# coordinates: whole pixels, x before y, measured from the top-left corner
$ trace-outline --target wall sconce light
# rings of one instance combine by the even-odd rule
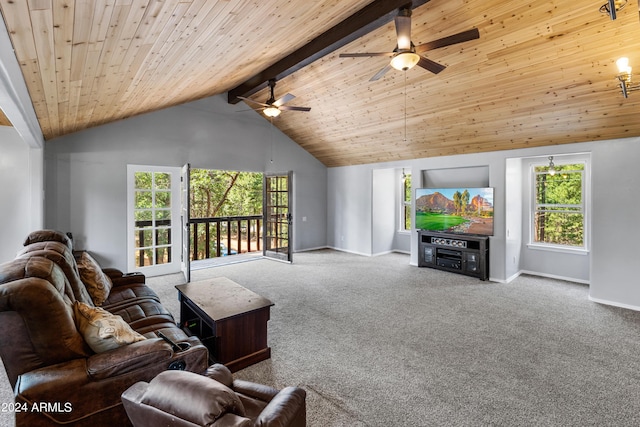
[[[601,13],[610,15],[611,20],[615,20],[617,17],[617,12],[621,10],[626,5],[628,0],[608,0],[608,2],[602,5],[599,9]]]
[[[616,63],[619,73],[617,77],[619,81],[623,96],[628,99],[629,92],[634,91],[640,89],[640,85],[632,83],[632,69],[629,65],[629,59],[626,57],[622,57],[617,60]]]
[[[556,172],[555,166],[553,160],[553,156],[550,156],[548,157],[549,161],[548,171],[549,175],[554,176]]]

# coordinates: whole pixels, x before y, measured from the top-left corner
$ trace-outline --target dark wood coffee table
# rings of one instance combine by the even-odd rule
[[[222,363],[234,372],[271,357],[271,350],[267,343],[267,323],[270,318],[270,307],[274,305],[271,301],[247,289],[227,278],[221,277],[176,286],[180,303],[180,324],[187,333],[198,336],[209,351],[211,362]]]

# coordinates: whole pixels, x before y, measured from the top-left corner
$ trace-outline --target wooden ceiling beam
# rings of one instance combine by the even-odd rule
[[[297,50],[228,92],[228,103],[235,104],[241,100],[237,96],[247,97],[265,88],[270,79],[280,80],[332,52],[384,25],[394,20],[398,10],[403,7],[414,9],[427,3],[430,0],[415,0],[411,2],[404,0],[376,0],[336,25]]]

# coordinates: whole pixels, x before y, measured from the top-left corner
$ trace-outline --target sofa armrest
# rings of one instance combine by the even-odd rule
[[[173,354],[171,347],[161,339],[149,339],[140,341],[111,350],[90,356],[87,360],[87,374],[94,380],[98,380],[131,372],[149,365],[164,361],[170,360]]]
[[[268,402],[274,398],[279,392],[279,390],[269,386],[238,379],[233,381],[233,389],[237,392],[256,399],[260,400],[264,402]]]
[[[144,274],[139,272],[124,273],[120,270],[115,268],[102,268],[103,273],[107,275],[112,282],[114,287],[138,283],[146,283],[146,278]]]
[[[185,341],[190,344],[189,348],[180,352],[173,351],[170,345],[160,338],[153,338],[137,342],[102,353],[93,355],[87,359],[87,367],[86,371],[90,378],[97,380],[108,378],[133,372],[137,370],[145,370],[152,366],[159,372],[169,369],[188,370],[198,371],[197,367],[205,365],[208,358],[208,349],[195,337],[190,337]]]
[[[306,423],[306,393],[302,388],[296,387],[286,387],[277,394],[268,404],[263,410],[255,421],[254,425],[267,426],[305,427]]]

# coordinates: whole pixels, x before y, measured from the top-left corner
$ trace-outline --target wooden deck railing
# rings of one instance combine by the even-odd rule
[[[191,260],[205,259],[234,254],[232,252],[243,253],[261,250],[261,227],[262,215],[255,215],[251,216],[241,216],[198,218],[193,218],[189,220],[191,235]],[[226,251],[222,248],[226,244]]]
[[[261,250],[261,215],[247,216],[214,217],[206,218],[194,218],[189,221],[191,237],[191,259],[194,260],[211,258]],[[171,262],[172,253],[169,247],[172,241],[171,230],[171,220],[159,220],[154,223],[156,227],[168,227],[155,229],[155,242],[163,242],[164,247],[155,248],[156,259],[162,259],[162,263]],[[135,225],[138,229],[138,241],[145,242],[145,234],[153,225],[153,221],[136,221]],[[137,265],[141,266],[146,265],[146,260],[153,256],[148,247],[138,249],[137,260]],[[139,247],[144,245],[140,242]]]

